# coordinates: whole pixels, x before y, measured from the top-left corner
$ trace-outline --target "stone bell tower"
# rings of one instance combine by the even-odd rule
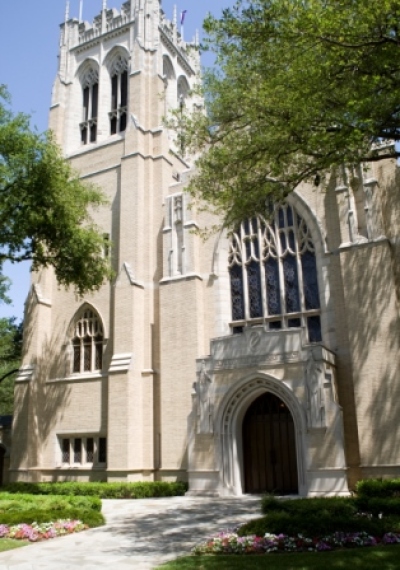
[[[79,479],[121,480],[152,479],[161,464],[161,412],[159,283],[163,276],[162,242],[163,204],[188,164],[175,142],[174,137],[163,125],[163,116],[183,104],[190,107],[196,102],[189,93],[198,81],[200,67],[198,41],[184,42],[177,30],[176,11],[172,21],[166,19],[159,0],[132,0],[123,3],[120,9],[109,9],[103,0],[101,11],[91,23],[70,17],[68,3],[64,22],[61,26],[58,70],[53,89],[49,125],[65,155],[84,180],[100,187],[109,202],[93,214],[93,218],[110,240],[110,257],[117,278],[83,299],[59,287],[50,269],[33,275],[26,316],[26,351],[21,374],[17,382],[12,479],[41,480],[70,477],[72,468]],[[162,405],[174,423],[172,403]],[[184,441],[187,425],[183,424],[180,437]]]

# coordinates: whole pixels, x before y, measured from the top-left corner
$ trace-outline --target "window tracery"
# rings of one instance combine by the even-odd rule
[[[118,132],[123,132],[126,130],[127,122],[128,89],[128,63],[126,59],[120,56],[114,61],[111,71],[111,110],[109,114],[110,124],[110,133],[115,134]]]
[[[72,373],[78,373],[98,371],[102,370],[103,356],[103,340],[104,342],[103,328],[99,318],[92,310],[86,309],[75,323],[72,341],[73,352]]]
[[[82,122],[80,123],[81,139],[81,143],[85,145],[91,142],[96,142],[97,138],[98,99],[98,92],[99,84],[98,71],[91,67],[85,74],[82,81],[83,99],[83,113]]]
[[[228,261],[230,277],[233,329],[234,333],[242,331],[242,327],[249,322],[254,323],[265,322],[270,330],[303,326],[307,327],[309,342],[321,342],[320,306],[315,249],[310,231],[306,223],[289,204],[275,209],[270,218],[258,216],[241,223],[231,236]]]

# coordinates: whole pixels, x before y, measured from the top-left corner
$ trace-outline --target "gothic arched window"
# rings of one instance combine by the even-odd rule
[[[97,70],[90,68],[85,74],[82,81],[83,99],[83,113],[82,122],[80,123],[81,139],[82,144],[86,145],[89,142],[96,142],[97,136],[98,99],[98,93],[99,83]]]
[[[110,120],[110,133],[115,134],[126,130],[127,122],[128,89],[128,65],[127,60],[120,56],[113,64],[111,71],[111,110],[109,114]]]
[[[185,76],[181,76],[178,78],[177,85],[177,97],[178,105],[179,105],[185,102],[189,95],[190,89],[188,82]]]
[[[309,342],[320,342],[321,338],[320,307],[315,250],[309,229],[304,221],[291,206],[285,205],[275,209],[269,221],[261,215],[245,221],[232,234],[229,251],[229,265],[231,292],[233,332],[238,334],[246,323],[265,322],[270,330],[302,326],[307,327]]]
[[[77,373],[101,371],[103,362],[103,340],[104,342],[103,328],[100,319],[92,309],[85,309],[78,317],[74,324],[72,343],[73,353],[72,372]]]

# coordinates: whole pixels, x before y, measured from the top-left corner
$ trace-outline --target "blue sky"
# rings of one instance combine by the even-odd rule
[[[59,24],[63,21],[65,12],[65,0],[24,0],[20,1],[2,0],[0,4],[0,83],[7,85],[12,97],[12,107],[14,111],[22,111],[32,116],[32,125],[41,132],[46,130],[53,81],[56,73],[59,33]],[[173,6],[177,5],[178,16],[182,10],[187,10],[184,32],[185,39],[191,40],[197,28],[201,32],[201,23],[209,11],[218,16],[223,8],[233,4],[233,0],[163,0],[162,5],[167,17],[172,18]],[[15,316],[22,318],[23,306],[29,287],[29,264],[24,264],[5,265],[3,272],[13,280],[10,296],[14,302],[11,306],[0,304],[0,316]],[[91,22],[100,11],[102,6],[102,0],[83,0],[83,19]],[[70,17],[79,17],[79,0],[70,0]],[[106,6],[120,8],[123,0],[108,0]]]

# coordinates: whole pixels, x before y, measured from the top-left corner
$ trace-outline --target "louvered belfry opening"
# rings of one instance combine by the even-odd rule
[[[250,406],[246,413],[243,423],[243,448],[245,492],[254,493],[273,492],[279,494],[298,494],[298,482],[296,452],[295,433],[293,418],[285,403],[278,397],[270,393],[265,393],[256,399]]]

